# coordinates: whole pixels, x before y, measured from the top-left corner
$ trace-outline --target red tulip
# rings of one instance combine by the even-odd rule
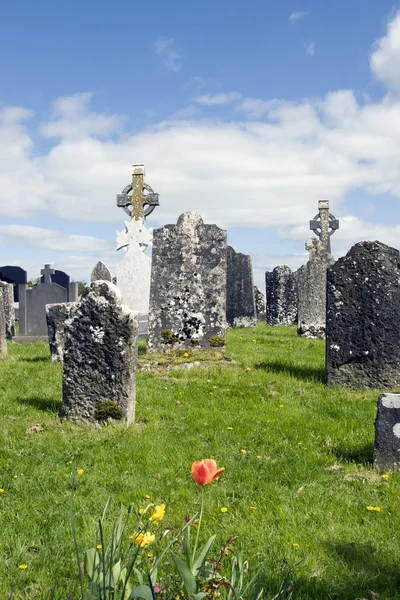
[[[204,486],[209,484],[225,470],[224,468],[217,469],[217,463],[212,459],[202,459],[204,460],[197,461],[192,464],[192,476],[195,481],[200,485]]]

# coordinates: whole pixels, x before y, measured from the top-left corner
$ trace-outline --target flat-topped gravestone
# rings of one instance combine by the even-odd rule
[[[6,355],[7,353],[6,328],[5,321],[4,308],[4,304],[2,291],[0,288],[0,357]]]
[[[295,275],[287,265],[281,265],[274,268],[272,272],[265,272],[266,290],[266,321],[268,326],[287,325],[292,325],[296,323],[297,317],[297,288]]]
[[[361,242],[352,247],[345,257],[341,258],[327,272],[326,371],[326,381],[328,385],[342,385],[355,388],[364,388],[391,389],[400,387],[400,260],[399,251],[379,242]]]
[[[148,350],[158,350],[168,348],[208,348],[214,344],[224,344],[226,324],[227,240],[226,232],[215,225],[204,224],[200,214],[188,211],[180,216],[176,225],[167,225],[154,231],[150,296],[149,327]]]
[[[298,269],[297,274],[298,310],[298,335],[313,339],[318,338],[324,339],[326,327],[326,275],[328,266],[332,263],[333,259],[331,255],[327,253],[321,242],[314,238],[306,247],[309,252],[309,259],[307,263]]]
[[[257,318],[260,322],[264,322],[266,318],[266,305],[265,296],[257,286],[254,286],[254,293],[255,297],[256,309]]]
[[[227,322],[229,326],[236,326],[253,327],[257,325],[257,320],[255,300],[251,256],[240,253],[236,253],[232,246],[227,246],[227,291],[226,308]]]
[[[86,287],[79,302],[74,307],[69,318],[64,322],[64,356],[62,413],[64,417],[76,422],[97,423],[110,419],[127,424],[134,422],[135,404],[138,325],[138,315],[121,303],[121,294],[118,288],[109,281],[96,281]]]
[[[95,266],[93,270],[92,271],[90,281],[92,282],[101,280],[112,281],[112,275],[109,269],[108,268],[103,262],[99,261]]]
[[[76,306],[75,302],[65,303],[47,304],[46,307],[46,315],[51,359],[52,362],[63,362],[64,340],[64,324],[70,317],[73,310]]]
[[[398,469],[400,466],[400,394],[383,394],[378,398],[377,413],[375,424],[374,465],[381,470],[387,470]]]
[[[15,335],[15,319],[14,296],[14,288],[13,284],[0,281],[0,288],[2,292],[3,297],[5,326],[6,332],[6,339],[12,339]]]

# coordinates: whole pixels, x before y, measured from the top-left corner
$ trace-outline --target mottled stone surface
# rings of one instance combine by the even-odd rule
[[[2,291],[0,288],[0,356],[5,356],[7,353],[6,328],[5,321],[4,303]]]
[[[110,271],[106,265],[103,262],[99,261],[95,266],[92,271],[90,280],[91,282],[96,281],[103,280],[108,281],[112,281],[112,275]]]
[[[305,246],[309,251],[309,261],[297,270],[298,316],[298,335],[309,338],[325,338],[326,322],[326,277],[327,269],[332,260],[332,256],[328,254],[321,243],[315,239]]]
[[[254,294],[255,298],[256,308],[257,319],[260,321],[264,322],[266,319],[266,305],[265,296],[257,286],[254,286]]]
[[[200,215],[194,212],[187,212],[180,216],[176,225],[168,225],[154,231],[150,299],[148,350],[154,350],[168,347],[181,348],[210,347],[209,340],[214,337],[224,338],[226,326],[227,243],[226,232],[215,225],[205,225]],[[169,331],[174,343],[170,345],[163,343],[162,331]]]
[[[71,316],[71,312],[76,305],[75,301],[70,303],[59,303],[46,305],[46,316],[48,331],[49,343],[52,362],[63,362],[64,342],[64,323]]]
[[[100,412],[104,412],[107,405],[113,409],[108,416],[128,424],[134,422],[136,385],[137,344],[138,332],[138,315],[122,304],[120,290],[110,282],[98,280],[85,289],[81,299],[76,305],[64,326],[65,343],[64,348],[63,394],[62,413],[64,417],[77,422],[98,422]]]
[[[4,309],[4,314],[6,334],[6,339],[12,339],[15,335],[15,319],[14,296],[14,288],[13,284],[0,281],[0,286],[2,293],[3,297]]]
[[[236,326],[253,327],[257,325],[257,320],[255,300],[251,256],[236,252],[231,246],[227,246],[227,291],[226,310],[227,322],[229,326]]]
[[[272,272],[265,272],[266,290],[266,321],[268,326],[285,325],[292,325],[296,323],[297,317],[297,292],[296,279],[295,275],[287,265],[281,265],[276,267]]]
[[[345,257],[341,258],[327,271],[327,304],[326,381],[328,385],[342,385],[355,388],[367,388],[392,389],[400,386],[400,259],[398,251],[379,242],[361,242],[352,247]]]
[[[387,470],[398,469],[400,466],[400,394],[383,394],[378,398],[377,409],[377,415],[375,423],[374,465],[381,470]]]

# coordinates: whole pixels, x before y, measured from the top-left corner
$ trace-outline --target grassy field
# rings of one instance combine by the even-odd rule
[[[259,325],[256,329],[229,330],[226,353],[233,361],[185,369],[139,371],[137,379],[136,425],[128,428],[106,426],[100,430],[60,422],[58,415],[61,401],[61,365],[50,364],[47,344],[22,345],[9,343],[9,356],[0,363],[0,497],[0,598],[7,598],[12,582],[16,582],[15,600],[41,598],[57,577],[62,591],[76,589],[76,568],[69,513],[69,501],[72,473],[84,469],[76,479],[75,505],[78,540],[82,550],[90,546],[107,497],[111,496],[110,517],[118,514],[121,503],[134,505],[138,510],[149,501],[168,505],[163,527],[181,528],[185,516],[199,510],[200,489],[190,478],[191,461],[212,456],[226,470],[220,480],[207,488],[202,538],[216,532],[221,546],[229,535],[239,535],[238,546],[253,570],[265,564],[267,598],[271,598],[292,566],[303,559],[290,576],[295,584],[293,599],[365,599],[372,590],[383,600],[400,598],[399,490],[400,475],[390,474],[386,480],[371,467],[377,393],[327,389],[323,384],[324,342],[296,338],[295,328],[267,328]],[[367,511],[367,506],[380,507],[380,511]]]

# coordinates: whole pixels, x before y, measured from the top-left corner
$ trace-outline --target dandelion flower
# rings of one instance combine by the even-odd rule
[[[81,468],[77,470],[77,474],[80,475],[82,475],[84,472],[85,471]]]
[[[70,464],[68,465],[72,464],[73,461],[68,461],[67,464]]]
[[[223,513],[229,512],[227,511],[229,510],[225,507],[221,507],[220,511]]]
[[[211,387],[213,388],[211,389],[217,389],[217,386],[215,385]]]
[[[231,391],[229,387],[228,389],[227,387],[226,392],[230,392]]]
[[[183,356],[186,357],[190,356],[189,355],[186,351]]]
[[[149,553],[146,555],[150,558],[151,558],[155,555],[153,553]]]
[[[4,489],[0,488],[0,494],[4,493]]]
[[[252,342],[256,343],[254,342],[258,341],[256,339],[252,339]]]
[[[381,476],[383,480],[388,480],[389,478],[389,474],[382,474],[382,476]]]
[[[19,477],[16,475],[13,476],[14,480],[15,479]]]
[[[157,505],[154,512],[151,516],[149,520],[153,522],[155,524],[159,523],[164,517],[165,515],[165,504],[160,504],[162,505]]]
[[[246,371],[251,371],[252,370],[249,366],[248,368],[247,366]]]
[[[279,407],[279,408],[283,408],[284,406],[284,404],[280,404]]]
[[[298,547],[299,549],[299,544],[298,543],[294,543],[293,542],[292,547],[297,549]]]
[[[102,545],[100,544],[99,544],[95,547],[99,550],[103,549],[102,548]]]
[[[228,425],[227,430],[232,431],[233,429],[234,428],[229,426]]]
[[[244,449],[240,449],[240,453],[243,454],[247,454],[247,451]]]
[[[256,506],[250,506],[251,510],[255,511],[256,510]]]
[[[369,511],[380,512],[381,510],[382,509],[378,506],[368,506],[365,508]]]
[[[19,569],[24,570],[28,568],[26,564],[22,564],[18,566]]]
[[[147,499],[150,499],[150,495],[145,495],[146,500]]]
[[[257,459],[261,459],[262,458],[260,454],[259,456],[258,454]]]

